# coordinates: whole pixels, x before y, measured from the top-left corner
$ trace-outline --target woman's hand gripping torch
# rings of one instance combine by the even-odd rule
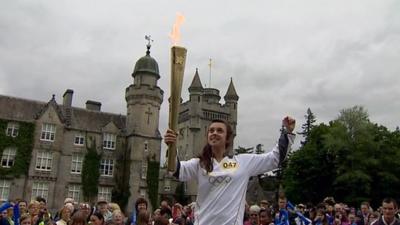
[[[171,93],[169,101],[169,129],[177,133],[178,124],[179,108],[181,101],[181,93],[185,66],[186,56],[187,51],[185,48],[178,46],[173,46],[171,49],[171,74],[170,93]],[[168,156],[168,171],[174,172],[176,168],[176,161],[177,151],[176,142],[174,142],[170,144],[169,143],[167,152]]]

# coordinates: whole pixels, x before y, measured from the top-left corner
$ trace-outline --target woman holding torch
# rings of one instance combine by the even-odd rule
[[[194,210],[195,220],[195,225],[242,225],[245,206],[245,199],[249,178],[275,169],[285,158],[293,142],[295,135],[292,133],[295,125],[295,120],[290,117],[285,117],[282,124],[283,126],[282,133],[276,146],[270,152],[263,154],[243,154],[232,156],[227,155],[228,148],[232,143],[232,130],[230,126],[227,122],[220,120],[215,120],[210,124],[207,134],[207,143],[198,157],[185,161],[176,161],[174,176],[181,181],[187,181],[196,179],[198,184],[198,194]],[[164,140],[166,144],[171,145],[175,144],[177,139],[176,133],[169,128],[164,136]]]

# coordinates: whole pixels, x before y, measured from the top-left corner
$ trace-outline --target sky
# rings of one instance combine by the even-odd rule
[[[145,54],[147,42],[144,37],[150,34],[153,40],[150,54],[158,61],[161,77],[157,84],[165,93],[160,115],[160,130],[163,134],[167,126],[170,66],[170,53],[171,41],[168,37],[178,12],[186,16],[181,28],[181,45],[188,49],[182,95],[184,100],[188,99],[188,89],[197,67],[203,86],[221,89],[221,96],[225,95],[231,77],[239,97],[237,135],[234,146],[253,147],[262,143],[266,150],[271,148],[277,139],[282,117],[289,115],[297,119],[297,131],[301,130],[307,108],[311,108],[317,119],[317,123],[326,123],[336,118],[342,109],[360,105],[368,110],[371,121],[385,126],[392,130],[399,125],[400,99],[400,0],[262,0],[246,1],[234,0],[226,1],[204,0],[200,1],[178,0],[92,0],[34,0],[2,1],[0,12],[0,94],[48,102],[55,93],[57,102],[62,104],[62,96],[66,89],[74,89],[73,106],[84,108],[87,100],[101,101],[103,111],[126,115],[125,88],[134,82],[131,76],[136,61]],[[210,57],[213,62],[211,69],[211,85],[209,81],[210,71],[208,64]]]

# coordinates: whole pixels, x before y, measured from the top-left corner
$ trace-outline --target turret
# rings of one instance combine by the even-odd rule
[[[228,107],[231,113],[232,121],[237,121],[237,104],[239,97],[235,89],[232,78],[231,77],[230,83],[228,87],[227,91],[224,97],[225,102],[225,106]]]

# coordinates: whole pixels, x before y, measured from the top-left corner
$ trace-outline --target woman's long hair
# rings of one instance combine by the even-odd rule
[[[200,160],[200,166],[206,170],[208,174],[209,173],[213,171],[213,166],[212,161],[211,159],[213,155],[211,147],[208,143],[208,129],[207,132],[206,136],[207,142],[202,151],[198,157]],[[229,123],[223,120],[217,120],[212,120],[211,124],[210,125],[214,123],[221,123],[225,124],[227,133],[226,136],[226,142],[225,147],[226,149],[231,145],[233,132],[231,127]]]

